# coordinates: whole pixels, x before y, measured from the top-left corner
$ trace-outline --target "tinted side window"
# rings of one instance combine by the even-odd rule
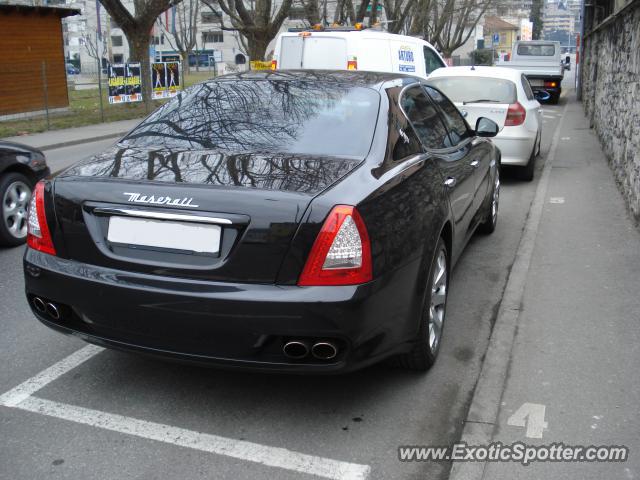
[[[521,79],[523,88],[525,92],[525,94],[528,100],[532,100],[534,99],[534,95],[531,88],[530,84],[527,78],[523,75],[522,74]]]
[[[448,147],[448,143],[447,132],[434,105],[420,88],[416,86],[407,90],[401,98],[401,106],[417,133],[419,138],[427,148],[434,149],[440,149]]]
[[[426,46],[424,46],[423,49],[425,62],[426,72],[428,74],[439,68],[441,68],[445,66],[441,61],[433,50]]]
[[[449,101],[446,97],[437,90],[427,86],[425,88],[431,97],[440,108],[441,109],[446,123],[450,131],[451,141],[454,146],[471,136],[471,133],[468,128],[466,122],[455,105]]]

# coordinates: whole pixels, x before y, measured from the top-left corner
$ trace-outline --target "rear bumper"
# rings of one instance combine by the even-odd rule
[[[338,373],[360,368],[393,354],[408,350],[418,328],[419,296],[415,288],[419,261],[409,264],[390,275],[359,286],[331,287],[304,287],[193,281],[118,271],[62,259],[27,249],[24,260],[26,293],[33,312],[42,323],[63,333],[75,335],[89,342],[111,348],[140,352],[186,361],[220,366],[297,373]],[[337,357],[329,361],[315,359],[310,355],[300,360],[289,359],[282,352],[282,344],[288,339],[319,340],[330,339],[340,347]],[[59,306],[63,316],[58,320],[33,308],[33,300],[36,296]]]
[[[529,160],[535,144],[536,134],[528,131],[523,127],[504,127],[502,131],[493,140],[494,144],[498,147],[501,153],[501,164],[513,166],[526,166]],[[512,129],[514,131],[507,131]]]

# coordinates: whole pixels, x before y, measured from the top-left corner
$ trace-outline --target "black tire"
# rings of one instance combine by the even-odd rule
[[[444,241],[441,237],[437,244],[429,269],[425,297],[422,310],[419,329],[414,346],[411,351],[397,356],[397,362],[401,367],[412,370],[425,371],[432,367],[436,360],[440,348],[446,315],[446,301],[448,296],[449,276],[449,259],[446,246]],[[444,303],[438,305],[442,306],[439,332],[436,343],[432,346],[430,340],[430,315],[432,300],[432,293],[434,282],[434,273],[442,269],[438,260],[442,258],[440,253],[444,253],[445,264],[444,269],[446,277],[444,279]]]
[[[518,172],[518,177],[520,180],[529,182],[533,180],[534,176],[535,166],[536,157],[537,157],[536,153],[538,150],[538,141],[534,145],[527,165],[523,167],[519,167]]]
[[[490,200],[485,208],[485,212],[483,216],[483,220],[478,227],[478,232],[489,235],[494,232],[497,224],[500,187],[500,170],[498,166],[491,193]],[[495,203],[495,213],[494,210],[494,201]]]
[[[4,175],[0,175],[0,246],[9,247],[23,244],[26,240],[26,233],[22,236],[18,236],[10,229],[9,222],[13,226],[13,221],[16,217],[12,216],[10,221],[5,217],[8,210],[14,203],[8,195],[9,191],[22,185],[28,187],[28,193],[25,206],[22,198],[19,202],[18,209],[19,209],[20,225],[26,225],[27,218],[26,215],[26,208],[28,206],[33,186],[29,179],[23,175],[18,173],[11,173]]]

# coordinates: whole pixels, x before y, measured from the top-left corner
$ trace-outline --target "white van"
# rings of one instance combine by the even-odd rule
[[[273,70],[299,69],[352,70],[404,73],[426,78],[433,70],[448,66],[432,45],[421,39],[389,33],[371,29],[357,29],[353,27],[336,27],[319,31],[313,30],[291,31],[282,33],[277,37],[272,65]]]

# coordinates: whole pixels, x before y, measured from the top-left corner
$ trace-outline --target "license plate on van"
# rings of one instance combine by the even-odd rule
[[[114,243],[147,247],[163,248],[175,250],[184,250],[196,253],[218,254],[219,250],[221,231],[221,226],[198,223],[158,220],[117,216],[111,216],[109,222],[107,240]]]
[[[531,79],[533,80],[529,80],[531,86],[544,86],[544,80],[538,79]]]

